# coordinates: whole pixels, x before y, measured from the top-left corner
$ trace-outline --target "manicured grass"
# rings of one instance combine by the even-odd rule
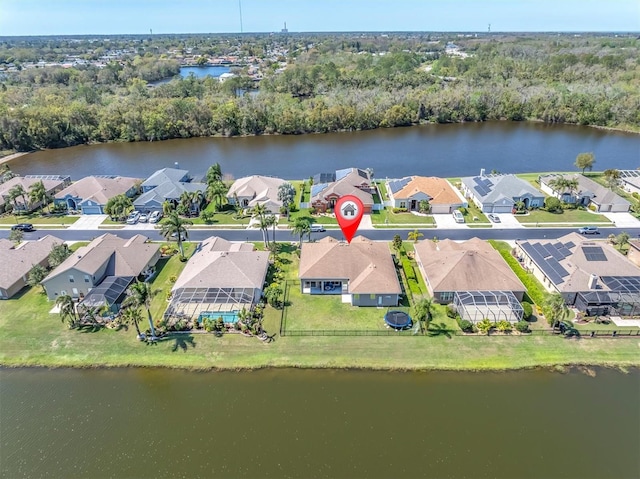
[[[250,221],[251,217],[235,218],[236,214],[235,210],[231,209],[219,212],[216,211],[214,202],[210,202],[203,211],[214,214],[212,218],[209,222],[206,222],[199,217],[187,218],[195,225],[227,225],[225,224],[234,225],[248,225]],[[223,206],[223,210],[225,207],[230,208],[229,206]]]
[[[315,223],[326,225],[337,225],[337,221],[333,215],[329,216],[323,215],[311,215],[308,209],[304,209],[294,212],[290,213],[289,220],[289,224],[293,224],[296,218],[301,217],[308,217],[312,218],[314,224]]]
[[[161,258],[156,265],[157,274],[150,283],[151,289],[154,295],[151,304],[151,310],[152,316],[156,321],[161,319],[165,310],[169,304],[166,298],[174,283],[168,281],[171,276],[178,277],[185,266],[187,262],[180,262],[179,253],[167,258]],[[196,244],[192,243],[183,242],[185,256],[188,258],[193,254]],[[170,244],[175,245],[175,243]]]
[[[311,188],[307,180],[303,182],[293,182],[292,183],[296,189],[296,197],[300,202],[305,203],[310,202],[310,194]],[[293,184],[298,183],[298,185]]]
[[[491,223],[486,216],[473,202],[469,201],[468,208],[467,206],[466,211],[467,212],[463,211],[463,215],[465,219],[465,222],[469,225],[480,223]]]
[[[387,201],[390,199],[388,193],[386,185],[387,184],[383,181],[376,181],[375,184],[377,185],[378,189],[379,192],[383,201]]]
[[[378,225],[387,225],[385,224],[396,225],[400,224],[431,225],[435,224],[432,216],[420,216],[409,213],[394,213],[390,208],[378,211],[372,211],[371,216],[372,223]]]
[[[13,215],[5,215],[0,218],[0,224],[7,225],[11,225],[19,223],[31,223],[35,225],[41,224],[44,225],[67,225],[75,223],[80,218],[77,216],[64,216],[44,217],[37,213],[27,215],[18,215],[17,217]]]
[[[578,223],[587,225],[603,223],[612,224],[605,216],[578,209],[573,210],[564,210],[562,213],[558,214],[540,210],[532,210],[526,215],[515,215],[515,218],[521,223]]]

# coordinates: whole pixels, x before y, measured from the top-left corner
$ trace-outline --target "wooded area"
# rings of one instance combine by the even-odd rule
[[[26,68],[0,74],[0,149],[22,151],[108,141],[143,141],[214,135],[294,134],[402,126],[425,122],[451,122],[497,120],[527,120],[611,127],[640,131],[640,40],[631,35],[483,35],[479,37],[424,34],[382,35],[378,34],[304,35],[279,36],[160,37],[149,40],[121,40],[135,44],[132,53],[101,68],[89,66]],[[147,83],[177,75],[181,64],[169,52],[184,48],[187,43],[194,54],[214,53],[231,49],[260,57],[264,77],[257,86],[247,75],[247,66],[233,69],[237,76],[228,80],[185,78],[151,86]],[[88,42],[78,44],[54,37],[17,44],[7,37],[0,42],[0,65],[57,57],[68,51],[91,58],[98,47]],[[266,57],[275,42],[284,48],[285,70]],[[444,52],[450,41],[468,56]],[[260,88],[257,94],[244,93],[254,87]]]

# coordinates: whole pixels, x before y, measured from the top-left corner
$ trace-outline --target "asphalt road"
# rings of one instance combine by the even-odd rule
[[[504,240],[558,238],[571,232],[577,232],[577,228],[525,228],[503,229],[481,228],[470,228],[466,229],[426,229],[418,230],[425,235],[420,239],[431,239],[435,237],[442,239],[464,240],[472,238]],[[47,234],[51,234],[67,241],[88,241],[107,232],[112,233],[124,238],[129,238],[138,233],[148,236],[153,240],[164,240],[158,231],[144,230],[63,230],[43,229],[23,234],[25,240],[33,240],[41,238]],[[219,236],[232,241],[262,241],[262,234],[260,230],[220,229],[210,230],[194,229],[189,231],[189,241],[199,241],[213,235]],[[372,240],[385,240],[389,241],[398,233],[404,241],[413,229],[377,229],[364,231],[360,233]],[[600,228],[601,234],[593,235],[594,239],[605,238],[610,234],[616,235],[624,231],[636,238],[640,233],[640,228],[629,229],[619,228]],[[338,239],[344,238],[340,230],[332,230],[321,233],[311,233],[311,240],[317,240],[325,236],[331,236]],[[276,240],[283,242],[297,241],[298,237],[293,235],[288,231],[276,231]],[[0,237],[8,238],[10,231],[2,229],[0,233]],[[269,231],[269,238],[273,233]]]

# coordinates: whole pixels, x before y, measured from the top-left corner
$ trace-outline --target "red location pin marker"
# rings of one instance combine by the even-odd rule
[[[362,202],[358,197],[351,195],[347,195],[339,198],[334,207],[335,216],[348,243],[350,243],[356,232],[363,216],[364,210],[364,206]]]

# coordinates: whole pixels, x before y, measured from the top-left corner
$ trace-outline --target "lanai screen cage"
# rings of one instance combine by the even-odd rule
[[[454,296],[454,305],[458,313],[462,319],[470,321],[474,323],[479,322],[486,318],[493,322],[504,320],[514,323],[523,319],[523,310],[522,306],[514,294],[510,291],[466,291],[464,292],[456,292]]]
[[[239,311],[244,308],[250,309],[254,300],[254,294],[255,290],[252,288],[180,288],[174,292],[169,306],[165,312],[164,316],[166,320],[179,319],[189,319],[198,318],[200,313],[213,312]]]
[[[623,316],[636,316],[640,315],[640,293],[636,292],[595,291],[579,292],[574,305],[581,311],[585,312],[587,316],[610,315],[608,314]]]

